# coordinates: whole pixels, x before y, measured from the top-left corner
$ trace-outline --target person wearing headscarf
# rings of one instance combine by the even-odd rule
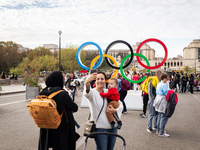
[[[57,129],[45,129],[41,128],[40,131],[39,141],[38,150],[45,150],[49,148],[53,148],[53,150],[75,150],[76,148],[76,142],[79,137],[79,136],[75,131],[75,121],[73,116],[73,112],[75,112],[78,110],[78,106],[73,101],[66,90],[65,92],[63,89],[64,83],[64,78],[61,72],[59,71],[54,71],[47,77],[45,82],[46,86],[46,88],[44,88],[40,94],[40,95],[44,95],[48,96],[54,92],[56,92],[60,90],[63,90],[63,91],[58,94],[54,97],[53,98],[57,105],[57,109],[60,115],[64,111],[62,110],[66,110],[66,115],[64,112],[62,118],[61,123]]]

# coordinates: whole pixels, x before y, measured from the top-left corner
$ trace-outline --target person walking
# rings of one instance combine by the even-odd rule
[[[188,80],[187,75],[186,73],[185,76],[182,77],[182,93],[185,93],[186,91],[186,85]]]
[[[122,75],[119,73],[118,72],[116,77],[118,81],[118,85],[117,88],[120,95],[120,100],[123,104],[123,109],[122,113],[124,114],[128,112],[127,111],[126,104],[124,100],[127,94],[127,91],[123,91],[121,88],[121,85]]]
[[[93,73],[88,76],[85,83],[86,85],[83,95],[87,97],[91,114],[91,118],[93,121],[96,120],[99,113],[102,107],[104,107],[103,108],[99,117],[96,123],[96,132],[106,132],[117,133],[117,129],[116,126],[112,129],[111,125],[106,116],[106,112],[111,114],[116,113],[117,113],[120,118],[123,107],[121,102],[119,100],[119,107],[116,109],[114,109],[111,105],[107,106],[107,98],[105,98],[101,97],[100,93],[102,92],[107,93],[109,89],[105,89],[106,78],[106,74],[103,72],[96,72],[98,73]],[[95,139],[96,147],[97,150],[113,150],[115,145],[116,139],[116,137],[115,136],[103,135],[97,135]],[[94,88],[91,87],[90,84],[93,80],[96,80],[96,87]]]
[[[79,136],[75,131],[75,121],[73,116],[73,112],[77,112],[78,110],[78,106],[72,100],[69,95],[67,91],[62,91],[57,95],[53,98],[57,105],[57,110],[60,115],[64,111],[67,113],[63,113],[61,123],[57,129],[47,129],[41,128],[40,131],[38,150],[45,150],[49,148],[53,148],[53,150],[75,150],[76,148],[76,142],[79,137]],[[44,88],[40,94],[40,95],[44,95],[48,96],[54,92],[56,92],[63,89],[64,83],[64,78],[61,72],[59,71],[54,71],[47,77],[45,82],[46,86],[46,88]]]
[[[126,74],[127,78],[131,80],[131,75],[129,71],[127,69]],[[130,82],[131,89],[132,91],[132,88],[133,84],[131,83]]]
[[[136,72],[137,71],[134,71],[132,80],[136,81],[140,79],[140,78]],[[134,89],[136,92],[137,88],[137,83],[132,84],[134,85]]]
[[[182,84],[183,73],[181,73],[180,80],[180,88],[179,86],[180,93],[182,91],[182,87],[183,83]]]
[[[156,90],[158,82],[159,84],[159,79],[160,79],[162,74],[161,70],[157,70],[156,72],[156,76],[149,77],[143,84],[142,89],[144,91],[149,94],[149,109],[148,120],[147,131],[151,133],[153,133],[153,129],[156,130],[157,130],[157,117],[158,113],[155,109],[153,105],[156,95]],[[152,129],[152,121],[154,118],[154,126]]]
[[[73,101],[75,101],[75,97],[76,85],[73,84],[74,79],[76,79],[75,75],[72,73],[71,74],[70,72],[69,77],[65,83],[65,86],[69,85],[67,86],[70,87],[70,88],[72,92],[73,93],[71,93],[73,97]]]
[[[13,71],[10,77],[11,85],[12,87],[14,84],[14,74]]]
[[[144,118],[146,118],[146,114],[147,106],[149,98],[149,97],[148,93],[147,93],[143,91],[142,91],[141,95],[143,98],[143,112],[140,114],[139,115]],[[142,83],[146,82],[145,81],[150,75],[150,73],[146,73],[146,78]]]
[[[193,88],[194,82],[194,78],[193,74],[190,75],[189,84],[190,94],[193,94]]]

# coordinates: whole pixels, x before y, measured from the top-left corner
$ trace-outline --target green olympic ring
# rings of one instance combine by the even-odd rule
[[[146,74],[142,79],[136,80],[138,81],[128,79],[124,73],[123,69],[123,65],[126,59],[132,56],[130,55],[132,54],[130,54],[126,56],[122,61],[120,65],[120,70],[122,77],[132,83],[139,83],[143,81],[145,78],[146,80]],[[146,62],[148,67],[149,65],[150,67],[150,64],[147,58],[143,55],[138,53],[135,53],[132,55],[142,57]],[[147,69],[147,72],[150,72],[150,69]]]

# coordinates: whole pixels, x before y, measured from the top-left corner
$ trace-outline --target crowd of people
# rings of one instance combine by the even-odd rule
[[[106,132],[117,133],[121,129],[122,125],[121,115],[127,113],[127,110],[125,100],[127,93],[127,91],[133,89],[134,84],[128,83],[130,87],[124,91],[124,80],[119,72],[117,74],[115,78],[112,78],[112,74],[106,74],[100,71],[89,74],[85,74],[81,77],[83,80],[85,88],[82,94],[87,97],[89,103],[89,107],[91,115],[90,120],[96,120],[96,132]],[[61,71],[54,71],[45,80],[46,87],[39,94],[48,96],[54,92],[65,89],[53,98],[57,105],[57,109],[60,115],[65,109],[66,113],[63,116],[60,126],[56,129],[40,129],[40,136],[38,149],[42,150],[47,148],[53,148],[53,150],[76,150],[76,141],[81,136],[77,134],[75,128],[76,121],[74,120],[73,113],[78,112],[78,107],[75,101],[75,95],[78,94],[78,88],[81,84],[78,76],[72,73],[63,74]],[[133,71],[133,75],[128,71],[126,71],[126,75],[129,79],[138,80],[146,76],[146,78],[142,83],[138,83],[136,89],[142,91],[141,95],[143,98],[143,112],[139,115],[145,118],[147,115],[147,106],[149,102],[149,107],[147,131],[151,133],[155,130],[159,137],[169,137],[165,130],[165,127],[168,121],[168,117],[166,117],[165,112],[167,102],[166,99],[166,95],[170,92],[178,92],[178,88],[183,94],[188,89],[192,93],[193,93],[192,89],[195,84],[194,77],[192,73],[188,78],[187,74],[179,76],[179,73],[169,74],[165,74],[159,70],[154,74],[147,73],[139,74]],[[116,137],[107,135],[96,135],[95,140],[97,150],[113,150],[116,142]]]
[[[1,78],[3,79],[7,79],[5,78],[10,79],[11,86],[13,86],[13,85],[17,84],[18,80],[18,75],[13,73],[13,72],[9,75],[6,76],[4,71],[3,73],[2,71]]]

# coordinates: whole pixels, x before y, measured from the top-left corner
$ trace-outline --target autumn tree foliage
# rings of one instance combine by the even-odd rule
[[[13,42],[14,41],[10,41],[4,42],[5,41],[0,41],[0,70],[3,71],[7,72],[11,67],[16,67],[20,61],[20,52],[18,51],[18,47],[17,43]]]
[[[44,47],[38,46],[40,47],[37,47],[30,52],[27,56],[29,59],[30,60],[32,61],[33,59],[38,57],[47,55],[52,56],[53,56],[53,55],[49,49],[47,49]]]

